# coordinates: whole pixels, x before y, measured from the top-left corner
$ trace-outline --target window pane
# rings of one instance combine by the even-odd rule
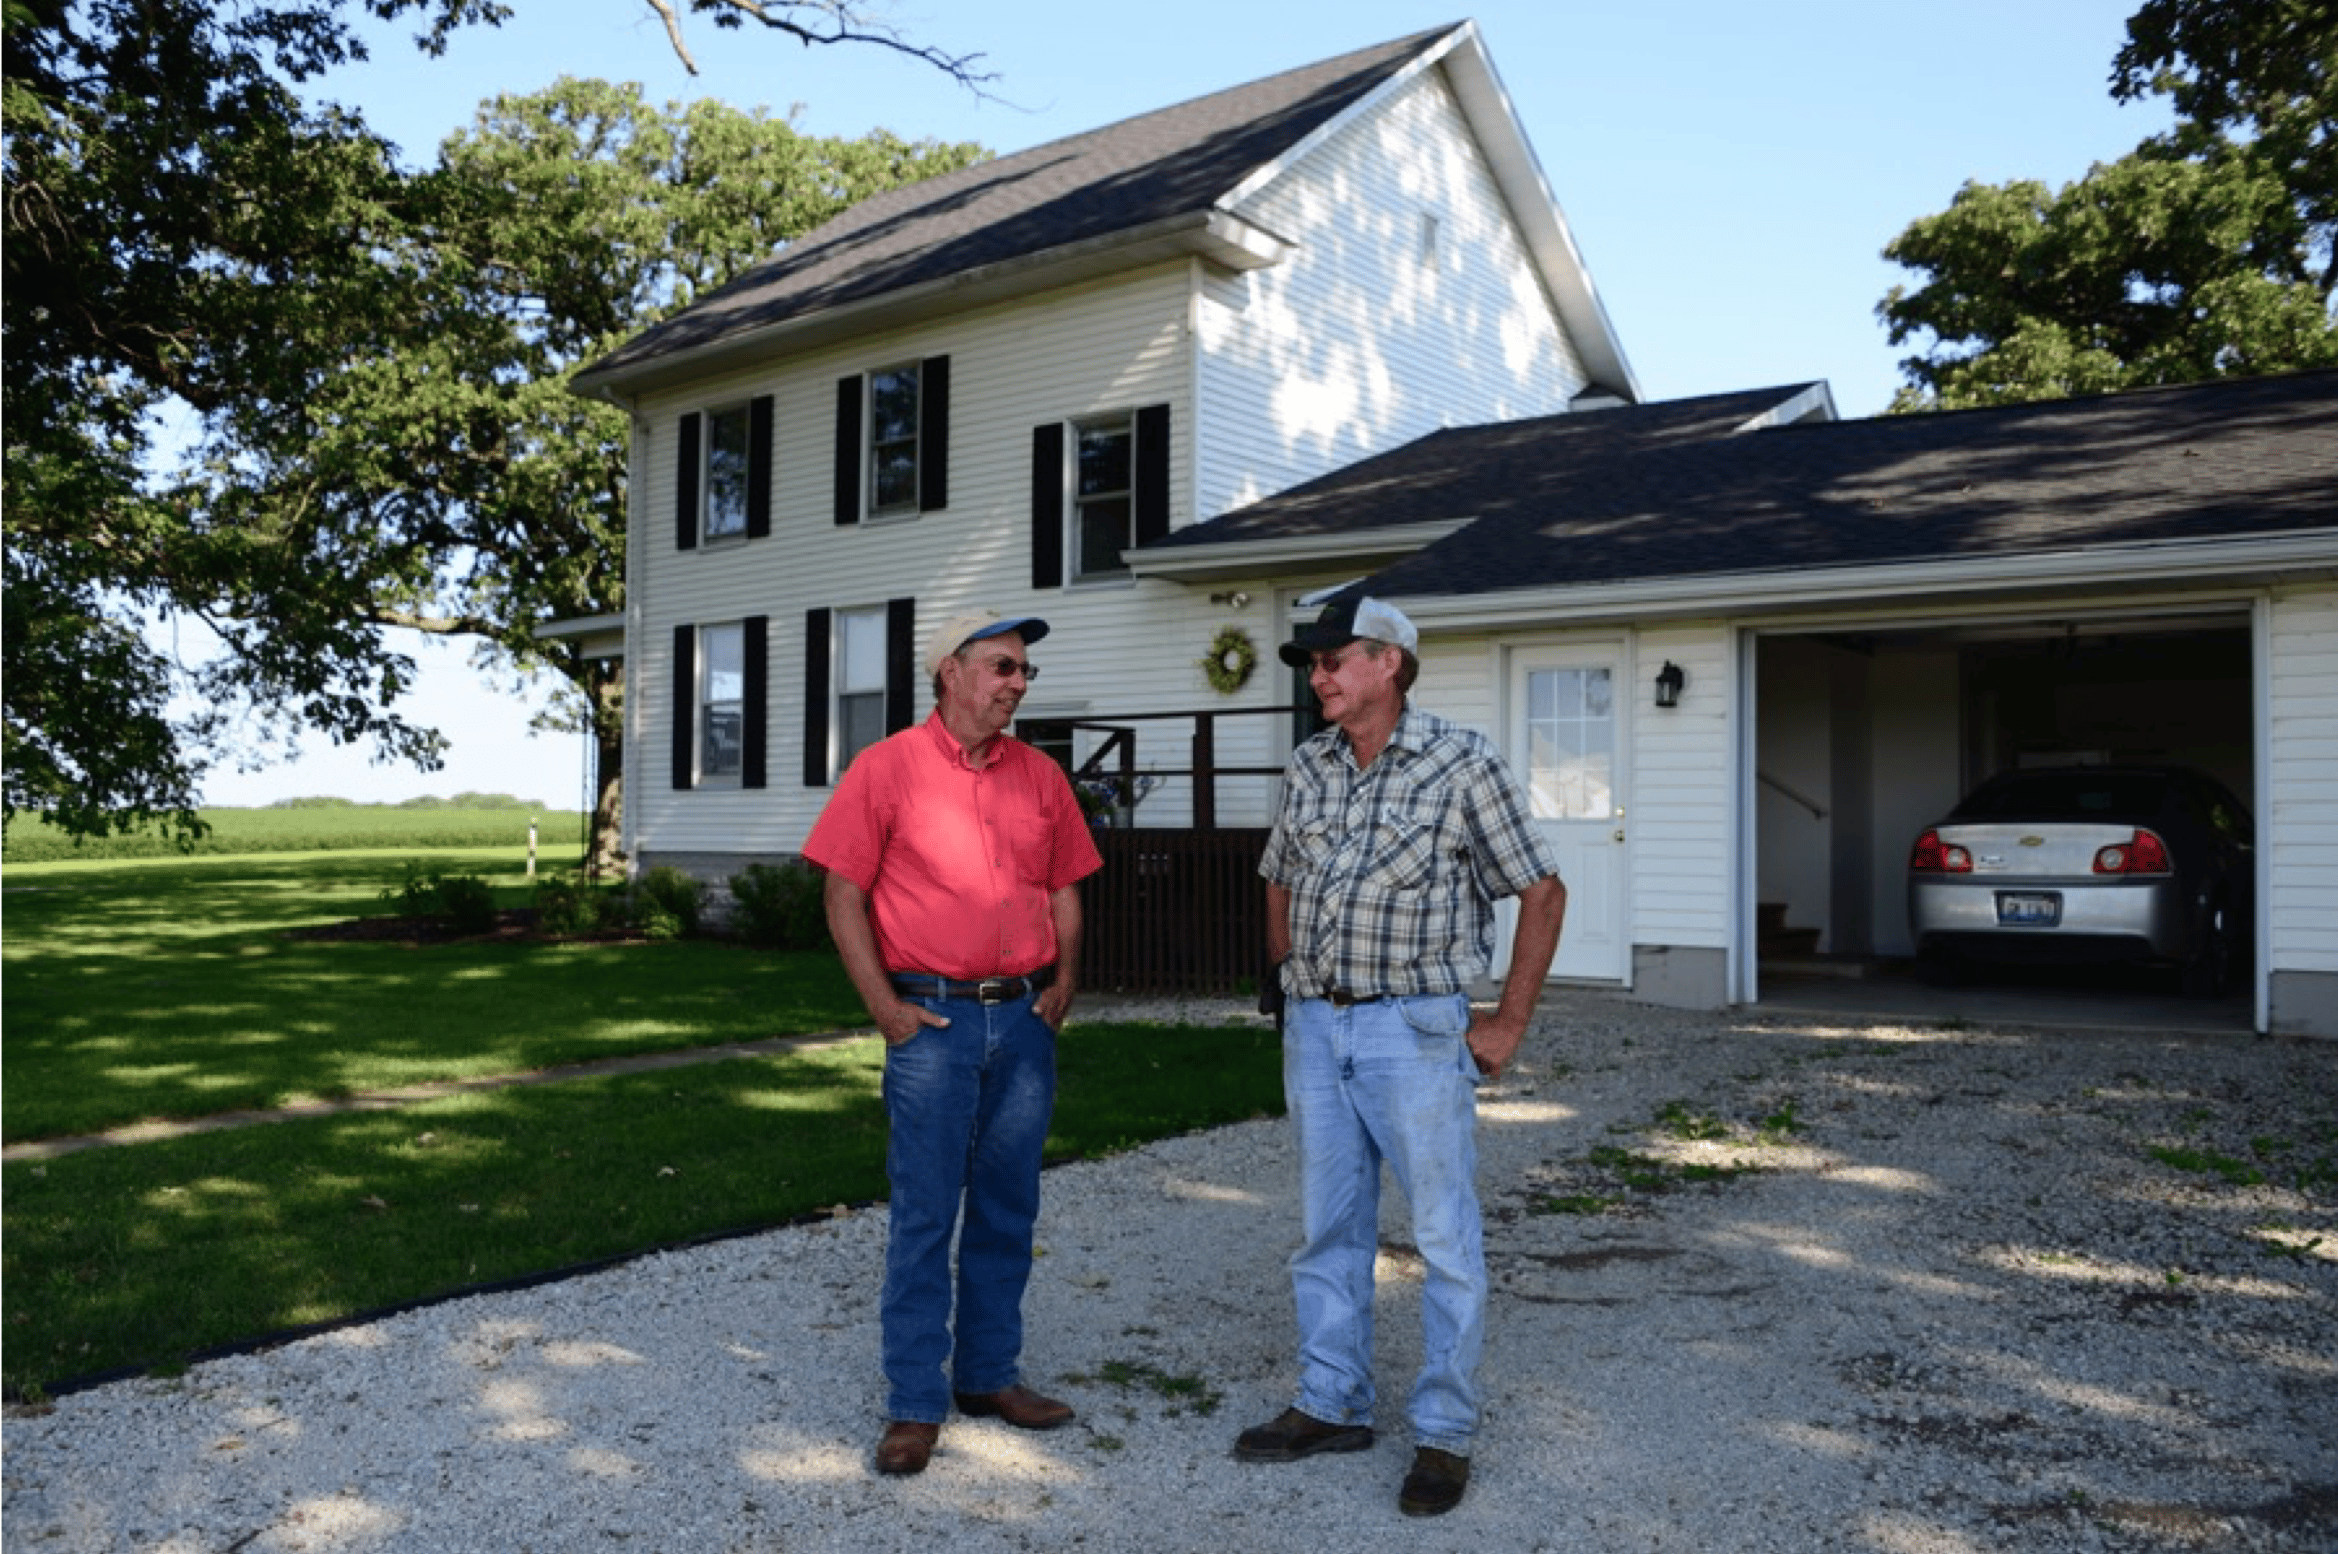
[[[917,501],[917,463],[914,444],[894,446],[880,446],[873,451],[873,472],[874,508],[880,512],[914,507]]]
[[[1611,671],[1604,668],[1534,671],[1529,675],[1527,692],[1528,782],[1532,813],[1539,819],[1606,819],[1613,814],[1614,727]]]
[[[886,681],[886,616],[880,609],[839,612],[838,689],[842,692],[883,691]]]
[[[1078,494],[1083,497],[1105,494],[1123,494],[1131,488],[1133,437],[1127,425],[1123,423],[1112,426],[1081,429],[1078,451]]]
[[[885,737],[883,691],[839,696],[837,721],[838,737],[837,770],[840,774],[860,752]]]
[[[746,526],[750,421],[745,407],[712,412],[706,470],[703,533],[710,538],[744,533]]]
[[[912,367],[875,372],[870,375],[870,393],[872,440],[879,443],[915,439],[918,427],[918,370]]]
[[[1084,576],[1112,573],[1124,573],[1128,570],[1120,552],[1131,543],[1131,505],[1126,497],[1112,499],[1081,502],[1078,510],[1077,575]]]

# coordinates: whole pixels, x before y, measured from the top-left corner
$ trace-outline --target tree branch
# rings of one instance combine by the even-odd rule
[[[738,27],[748,19],[810,45],[865,43],[887,48],[934,67],[985,98],[982,84],[997,79],[996,73],[976,69],[983,56],[977,53],[957,54],[907,39],[891,26],[873,21],[857,11],[858,0],[687,0],[692,12],[712,11],[716,27]],[[693,76],[699,71],[682,38],[680,18],[673,0],[643,0],[665,20],[670,44]]]

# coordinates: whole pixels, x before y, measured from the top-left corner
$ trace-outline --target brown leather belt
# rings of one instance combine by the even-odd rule
[[[1055,968],[1047,965],[1029,974],[964,981],[921,973],[888,973],[895,992],[908,996],[977,1002],[984,1005],[994,1005],[1032,996],[1053,983]]]

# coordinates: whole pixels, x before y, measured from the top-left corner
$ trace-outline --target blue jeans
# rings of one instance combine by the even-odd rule
[[[939,1424],[948,1417],[952,1390],[985,1394],[1017,1384],[1023,1332],[1021,1305],[1031,1268],[1043,1149],[1055,1095],[1055,1035],[1026,998],[994,1005],[955,999],[912,999],[952,1021],[887,1049],[883,1089],[889,1127],[890,1228],[880,1312],[889,1419]],[[955,1280],[952,1271],[952,1237],[958,1241]]]
[[[1391,1167],[1411,1209],[1413,1238],[1428,1268],[1422,1299],[1424,1358],[1407,1407],[1415,1444],[1468,1456],[1480,1414],[1475,1375],[1483,1347],[1487,1283],[1476,1189],[1475,1090],[1480,1076],[1465,1039],[1470,1014],[1464,994],[1393,998],[1341,1008],[1317,998],[1291,1004],[1284,1041],[1286,1100],[1300,1148],[1303,1243],[1290,1262],[1300,1337],[1300,1377],[1296,1406],[1316,1419],[1343,1424],[1370,1423],[1376,1398],[1372,1372],[1374,1278],[1382,1162]]]

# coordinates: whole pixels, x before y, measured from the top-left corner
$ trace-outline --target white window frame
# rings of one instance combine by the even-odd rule
[[[698,783],[710,787],[737,786],[743,783],[746,705],[745,622],[733,621],[700,626],[697,653],[695,752]],[[714,734],[718,719],[727,716],[734,730],[727,764],[717,765],[720,742]],[[723,663],[723,645],[728,644],[728,664]]]
[[[864,510],[869,518],[916,517],[920,509],[920,484],[922,477],[922,426],[924,411],[923,362],[911,361],[871,370],[864,375]],[[915,402],[906,433],[880,438],[879,380],[906,379]],[[907,492],[888,500],[884,494],[882,478],[887,450],[906,449]]]
[[[699,532],[703,543],[714,544],[744,540],[748,534],[752,464],[753,413],[749,401],[709,409],[705,414],[706,431],[701,456]],[[735,448],[726,448],[726,428],[735,433]],[[735,458],[735,471],[726,465]]]

